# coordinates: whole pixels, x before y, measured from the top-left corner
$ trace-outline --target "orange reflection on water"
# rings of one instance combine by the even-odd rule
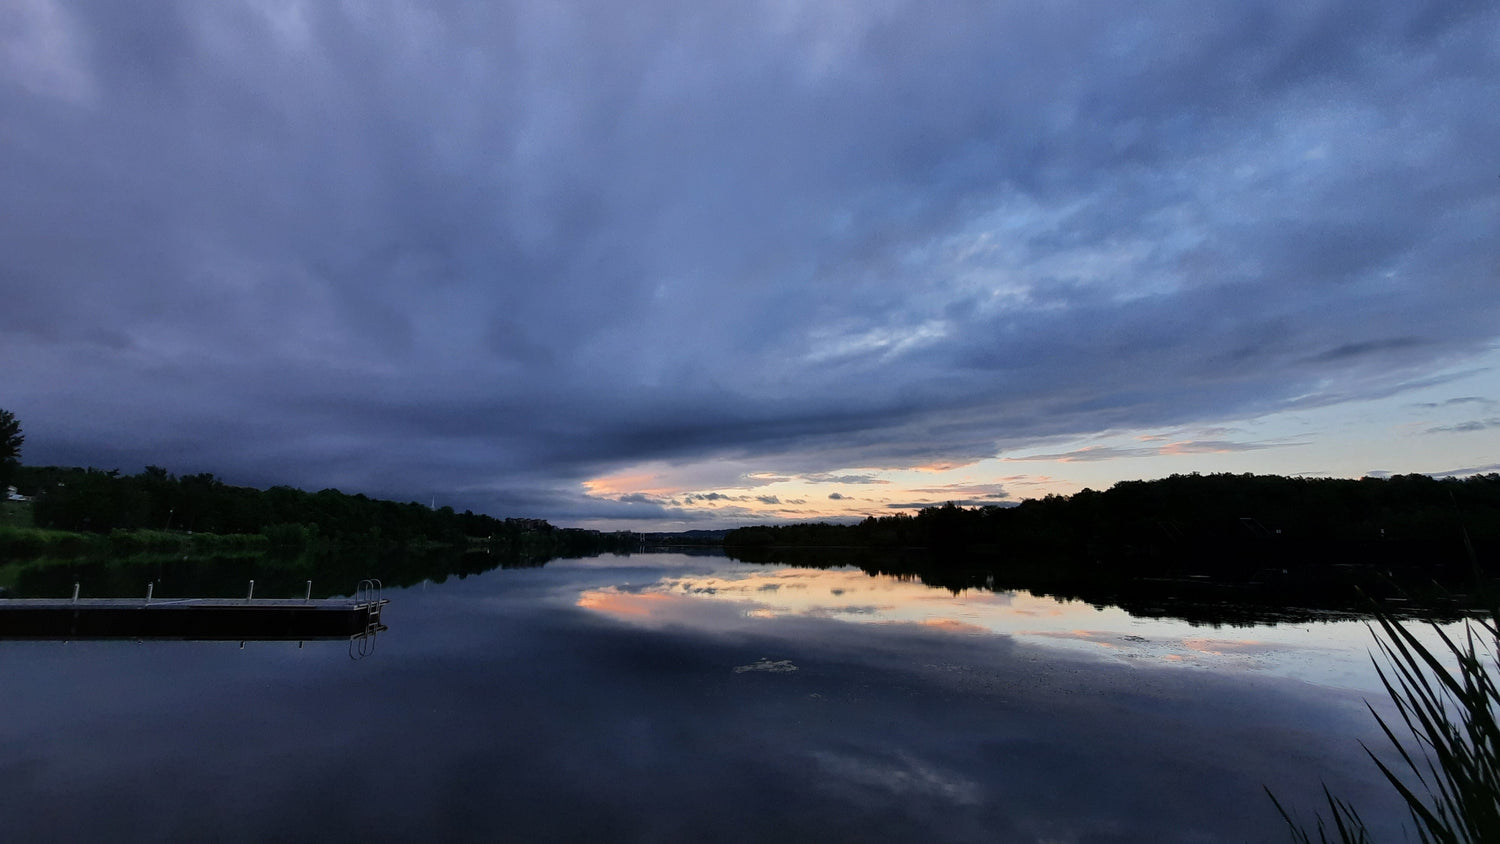
[[[635,624],[686,627],[712,631],[743,630],[773,632],[778,621],[796,618],[893,627],[966,637],[1002,636],[1057,651],[1134,666],[1153,664],[1270,672],[1344,688],[1379,689],[1368,658],[1369,632],[1358,622],[1301,623],[1247,628],[1205,628],[1177,619],[1134,617],[1123,609],[1035,595],[1024,591],[996,592],[974,589],[955,594],[906,578],[872,575],[855,568],[810,569],[775,568],[729,563],[706,572],[684,557],[684,568],[662,568],[658,579],[645,585],[594,587],[576,597],[576,606]]]
[[[650,617],[668,609],[663,605],[678,600],[670,595],[654,592],[621,592],[613,588],[586,591],[582,593],[575,604],[580,607],[618,617],[633,618]]]
[[[614,587],[590,589],[577,599],[577,606],[625,619],[648,618],[692,624],[709,623],[710,617],[700,611],[707,605],[732,607],[734,612],[716,618],[771,619],[793,617],[831,618],[858,623],[907,624],[968,635],[1014,634],[1041,621],[1074,627],[1084,618],[1100,613],[1088,604],[1041,598],[1022,592],[966,591],[957,596],[908,579],[870,575],[857,569],[746,568],[708,574],[678,575],[670,572],[646,587],[622,591]]]
[[[1257,654],[1276,649],[1275,646],[1256,640],[1232,640],[1201,638],[1182,639],[1182,645],[1186,648],[1199,653],[1215,655],[1246,654]]]
[[[919,622],[925,627],[938,629],[953,633],[968,634],[988,634],[993,632],[984,626],[949,618],[934,618]]]

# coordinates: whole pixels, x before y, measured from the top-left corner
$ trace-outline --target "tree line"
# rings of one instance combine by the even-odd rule
[[[38,528],[89,533],[124,531],[192,532],[225,535],[261,534],[274,546],[298,548],[317,543],[392,546],[431,544],[459,547],[477,545],[524,554],[594,553],[628,547],[634,542],[629,536],[558,528],[541,519],[501,518],[443,507],[434,509],[414,502],[401,503],[328,489],[313,493],[283,485],[264,490],[228,484],[210,473],[175,476],[162,467],[150,466],[135,476],[91,468],[15,466],[11,482],[33,498],[32,520]]]
[[[208,472],[177,477],[160,466],[148,466],[136,476],[91,468],[22,466],[19,460],[25,437],[14,413],[0,407],[0,494],[12,485],[33,500],[31,520],[38,528],[77,533],[114,533],[118,545],[151,544],[152,537],[126,536],[120,532],[173,531],[224,536],[263,536],[272,547],[303,548],[317,544],[474,547],[538,557],[632,549],[638,542],[632,534],[603,534],[596,531],[557,528],[541,519],[498,518],[466,510],[459,514],[450,507],[429,508],[413,502],[405,504],[327,489],[312,494],[289,486],[276,486],[266,490],[230,485]],[[8,546],[40,543],[40,536],[11,537]]]
[[[854,525],[821,523],[747,527],[729,533],[724,545],[735,548],[806,547],[909,548],[1061,563],[1128,563],[1141,570],[1206,566],[1221,569],[1265,566],[1270,553],[1281,564],[1341,561],[1404,563],[1413,561],[1465,563],[1472,555],[1491,565],[1500,553],[1500,473],[1438,479],[1423,475],[1352,479],[1286,477],[1271,475],[1194,473],[1147,481],[1124,481],[1102,492],[1087,489],[1070,496],[1051,495],[1010,506],[960,507],[952,504],[926,508],[913,515],[872,516]]]

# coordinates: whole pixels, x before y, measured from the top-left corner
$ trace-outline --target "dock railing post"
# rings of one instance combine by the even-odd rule
[[[72,602],[76,603],[79,597],[80,587],[80,583],[75,582],[73,589],[72,598]]]
[[[253,597],[253,594],[255,582],[252,578],[249,582],[249,588],[247,593],[246,604],[250,603]]]
[[[146,603],[151,603],[154,587],[154,581],[150,581],[152,582],[148,582],[148,588],[146,596]]]
[[[306,583],[306,593],[304,599],[305,603],[310,601],[312,585],[312,581],[308,580]]]

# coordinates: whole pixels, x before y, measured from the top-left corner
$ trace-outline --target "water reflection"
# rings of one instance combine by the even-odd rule
[[[1281,841],[1284,829],[1260,788],[1267,784],[1306,810],[1323,782],[1358,800],[1383,834],[1405,816],[1370,799],[1384,791],[1357,742],[1380,740],[1353,685],[1308,667],[1305,681],[1285,681],[1283,665],[1339,648],[1344,629],[1359,661],[1368,641],[1354,622],[1211,629],[1016,591],[950,593],[897,577],[871,577],[849,567],[818,570],[746,565],[722,558],[641,555],[568,561],[415,584],[390,596],[394,630],[375,659],[350,664],[341,647],[268,643],[237,650],[229,643],[0,642],[0,812],[11,840],[191,840],[207,829],[228,840],[955,841]]]
[[[608,585],[582,589],[575,606],[636,625],[654,628],[686,627],[708,632],[751,631],[760,623],[793,618],[834,620],[856,625],[907,626],[917,630],[957,637],[1005,637],[1035,646],[1126,664],[1156,664],[1230,672],[1258,672],[1376,694],[1381,688],[1366,654],[1372,639],[1365,623],[1343,613],[1321,613],[1321,619],[1290,623],[1207,627],[1179,619],[1142,617],[1120,608],[1032,594],[1024,590],[992,592],[974,588],[954,594],[904,577],[870,574],[854,567],[817,569],[730,565],[708,572],[663,574],[656,579],[631,585]],[[1430,629],[1421,632],[1437,642]]]
[[[1384,566],[1334,557],[1285,570],[1273,558],[1246,575],[1193,573],[1192,569],[1141,576],[1123,568],[1073,565],[1059,561],[937,556],[923,551],[894,552],[863,549],[811,549],[732,550],[732,558],[763,565],[805,568],[843,568],[853,565],[871,574],[887,574],[953,592],[1021,590],[1095,605],[1121,607],[1137,617],[1174,618],[1196,624],[1249,626],[1369,616],[1372,600],[1399,617],[1448,622],[1485,608],[1469,594],[1474,588],[1474,572],[1469,567],[1436,565]]]

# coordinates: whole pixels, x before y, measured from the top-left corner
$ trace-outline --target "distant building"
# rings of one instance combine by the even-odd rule
[[[31,500],[30,497],[21,495],[15,486],[9,486],[7,489],[6,500],[13,501],[18,501],[22,502]]]

